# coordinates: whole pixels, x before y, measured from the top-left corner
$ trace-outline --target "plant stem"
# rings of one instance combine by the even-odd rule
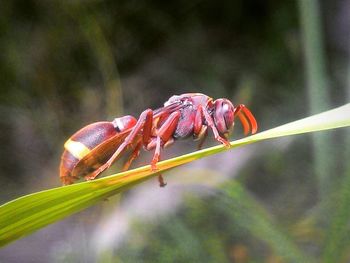
[[[325,109],[330,108],[328,86],[328,80],[325,67],[324,49],[322,32],[321,29],[320,6],[318,0],[299,0],[299,7],[301,27],[304,47],[304,51],[306,75],[308,96],[311,114],[322,111]],[[313,145],[315,174],[318,178],[319,184],[319,196],[321,200],[325,200],[331,184],[330,177],[332,174],[332,154],[330,134],[323,133],[321,134],[312,134],[313,140]]]

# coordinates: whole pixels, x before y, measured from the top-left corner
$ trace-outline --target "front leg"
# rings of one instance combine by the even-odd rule
[[[199,140],[198,146],[197,149],[200,150],[207,136],[207,124],[206,126],[203,122],[203,107],[199,106],[197,111],[195,117],[194,123],[193,136],[195,140]]]
[[[212,118],[208,112],[205,108],[202,108],[202,111],[205,119],[208,125],[212,130],[214,134],[215,139],[225,145],[225,147],[229,148],[231,147],[230,143],[226,139],[221,137],[216,127]],[[201,105],[198,107],[202,107]]]

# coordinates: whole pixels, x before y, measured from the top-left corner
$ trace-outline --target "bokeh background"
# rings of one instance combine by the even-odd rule
[[[29,193],[60,186],[58,167],[65,140],[78,129],[89,123],[129,114],[137,116],[145,109],[160,107],[170,96],[187,92],[202,92],[214,98],[227,97],[235,103],[245,103],[255,115],[259,123],[259,129],[263,130],[347,103],[350,95],[350,1],[314,0],[284,1],[209,1],[79,0],[70,1],[6,0],[0,3],[0,197],[1,203]],[[125,193],[47,227],[0,250],[0,262],[270,262],[350,262],[349,220],[350,216],[350,135],[348,129],[269,141],[220,154],[176,169],[166,174],[167,187],[160,189],[155,179],[144,183]],[[163,159],[193,151],[196,147],[195,141],[180,141],[164,152]],[[134,167],[149,163],[151,153],[143,152]],[[244,135],[238,122],[232,138],[239,138]],[[118,165],[104,174],[110,174],[119,170]],[[211,137],[205,146],[217,144]]]

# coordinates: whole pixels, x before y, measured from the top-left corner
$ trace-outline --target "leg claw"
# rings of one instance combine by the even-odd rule
[[[230,142],[222,138],[218,140],[227,148],[230,148],[231,146]]]
[[[161,182],[159,186],[162,187],[164,187],[168,184],[163,182],[162,184]]]
[[[160,173],[158,176],[159,185],[160,187],[164,187],[168,184],[164,182],[164,178],[163,177]]]
[[[156,163],[151,163],[151,170],[153,171],[157,171],[158,169]]]

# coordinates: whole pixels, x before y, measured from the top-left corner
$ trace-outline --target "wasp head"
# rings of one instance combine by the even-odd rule
[[[213,112],[212,112],[215,125],[219,133],[224,136],[227,137],[231,130],[232,130],[234,123],[234,110],[235,110],[233,105],[228,99],[222,98],[214,101],[214,105]]]

